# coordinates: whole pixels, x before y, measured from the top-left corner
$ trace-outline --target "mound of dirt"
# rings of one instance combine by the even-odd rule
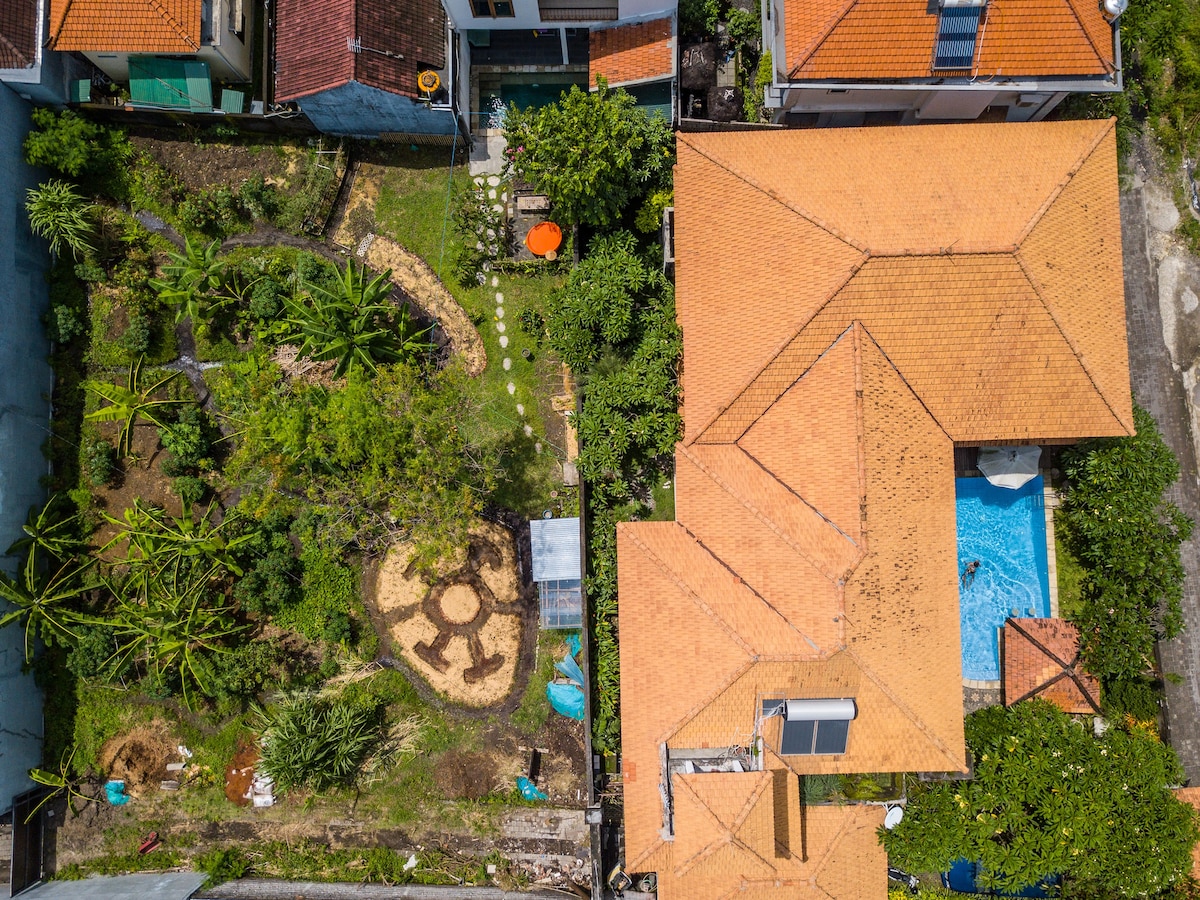
[[[496,780],[496,763],[492,757],[483,753],[451,753],[443,754],[435,771],[435,779],[444,797],[451,799],[479,800],[486,796],[493,790]]]
[[[159,789],[161,782],[167,778],[167,765],[179,759],[178,742],[171,737],[162,722],[155,722],[110,739],[102,748],[98,760],[100,767],[109,779],[124,781],[127,794],[133,797],[143,796]]]
[[[237,752],[225,770],[225,794],[228,800],[239,806],[249,806],[251,801],[248,796],[255,774],[254,767],[260,755],[257,743],[244,741],[239,744]]]

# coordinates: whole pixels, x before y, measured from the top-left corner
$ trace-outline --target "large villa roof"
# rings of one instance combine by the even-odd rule
[[[954,444],[1046,442],[1131,433],[1113,122],[1023,124],[678,136],[675,219],[677,305],[684,336],[684,439],[676,450],[676,522],[625,523],[618,530],[626,868],[658,872],[661,897],[883,897],[886,859],[874,836],[882,808],[800,806],[799,775],[965,769],[953,457]],[[770,700],[854,698],[856,709],[841,754],[783,754],[781,717],[764,714]],[[671,763],[759,740],[763,772],[683,772]]]
[[[934,49],[939,33],[939,4],[930,4],[925,0],[782,0],[785,58],[778,66],[791,80],[889,80],[930,78],[943,73],[933,70]],[[1109,76],[1115,71],[1113,27],[1103,16],[1099,3],[1083,0],[990,0],[979,22],[970,68],[952,74],[996,80],[1061,76]]]

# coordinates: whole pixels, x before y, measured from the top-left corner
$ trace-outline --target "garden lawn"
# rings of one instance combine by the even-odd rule
[[[556,385],[557,361],[543,357],[535,339],[521,330],[518,323],[521,312],[527,309],[541,312],[549,294],[561,288],[565,278],[556,274],[534,275],[490,273],[484,285],[461,283],[454,266],[465,245],[449,217],[455,201],[454,193],[471,184],[466,167],[455,164],[451,180],[449,153],[443,149],[397,150],[389,160],[389,170],[383,181],[375,212],[376,230],[424,259],[434,269],[480,331],[489,363],[478,384],[485,400],[480,420],[470,423],[475,437],[505,446],[504,468],[508,479],[496,492],[495,502],[526,516],[539,515],[549,504],[549,493],[561,484],[556,459],[565,459],[566,448],[548,438],[547,417],[555,414],[550,408],[549,397],[562,391],[561,383]],[[507,348],[500,347],[500,321],[508,340]],[[534,430],[530,438],[524,434],[525,424]],[[512,362],[509,370],[502,368],[505,357]],[[503,319],[498,316],[497,307],[503,307]],[[543,445],[539,455],[534,444]]]

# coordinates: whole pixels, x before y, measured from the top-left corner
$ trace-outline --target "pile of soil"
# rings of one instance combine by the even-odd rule
[[[443,796],[448,799],[478,800],[488,795],[496,786],[496,763],[491,755],[476,752],[464,753],[448,752],[442,756],[435,771],[435,779]]]
[[[101,749],[98,761],[101,769],[110,780],[124,780],[126,793],[133,797],[140,797],[159,790],[161,782],[167,778],[167,764],[179,760],[178,743],[168,732],[163,723],[157,721],[108,740]]]
[[[228,800],[239,806],[249,806],[251,801],[248,797],[255,774],[254,767],[260,756],[258,743],[242,741],[239,746],[235,755],[225,770],[225,794]]]

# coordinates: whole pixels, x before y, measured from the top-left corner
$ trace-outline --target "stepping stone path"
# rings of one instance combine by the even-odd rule
[[[496,290],[495,297],[496,306],[494,320],[494,327],[499,335],[499,344],[502,349],[508,349],[509,337],[505,334],[506,325],[503,320],[505,315],[504,302],[504,296],[502,292]],[[513,362],[511,357],[505,356],[502,360],[502,369],[507,372],[511,370]],[[515,397],[516,387],[515,383],[511,381],[505,385],[509,395]],[[524,432],[527,437],[533,437],[533,427],[526,422],[523,426]],[[516,403],[516,409],[519,416],[525,417],[525,409],[523,403]],[[496,289],[499,285],[499,276],[491,275],[491,288]],[[535,446],[536,452],[540,454],[542,450],[541,442],[536,442]],[[490,197],[495,198],[495,190],[490,190]],[[493,176],[487,180],[490,185],[492,180]],[[477,179],[477,183],[481,183],[482,179]]]

